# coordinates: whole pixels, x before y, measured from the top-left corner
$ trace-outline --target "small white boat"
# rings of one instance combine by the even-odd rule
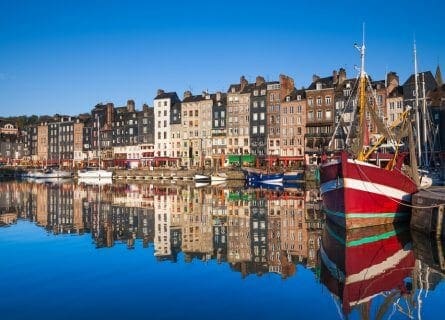
[[[112,184],[113,182],[111,177],[96,178],[92,177],[82,177],[84,178],[79,177],[78,182],[78,184],[93,185],[103,185]]]
[[[199,174],[195,174],[194,176],[194,180],[198,182],[211,181],[211,177],[208,175]]]
[[[195,182],[195,188],[198,188],[205,187],[210,185],[209,182]]]
[[[211,180],[212,182],[217,181],[225,181],[229,178],[228,177],[226,173],[216,173],[211,175]]]
[[[25,176],[26,177],[36,179],[42,179],[61,178],[68,178],[72,177],[72,173],[70,171],[66,171],[54,168],[47,168],[49,169],[45,169],[29,171]]]
[[[106,178],[111,179],[112,177],[113,172],[101,169],[94,170],[84,169],[83,169],[78,171],[78,178],[88,178],[101,179]]]
[[[211,183],[212,186],[216,186],[225,185],[227,181],[225,180],[212,180]]]

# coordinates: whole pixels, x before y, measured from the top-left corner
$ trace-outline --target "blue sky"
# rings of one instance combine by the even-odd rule
[[[355,76],[354,65],[359,65],[359,55],[352,45],[362,39],[362,22],[366,23],[367,71],[375,79],[383,79],[386,70],[398,72],[403,83],[413,70],[413,38],[417,42],[419,70],[435,70],[439,61],[442,67],[445,60],[445,2],[441,0],[345,1],[231,1],[118,1],[108,0],[70,1],[0,0],[0,116],[62,113],[73,115],[90,111],[98,102],[114,102],[115,106],[124,105],[128,99],[134,99],[139,110],[143,103],[151,104],[158,88],[177,92],[181,98],[185,89],[197,94],[204,90],[225,92],[231,83],[238,83],[242,74],[251,82],[259,74],[272,82],[282,73],[293,77],[298,88],[309,85],[313,74],[329,77],[334,69],[345,67],[349,76]]]

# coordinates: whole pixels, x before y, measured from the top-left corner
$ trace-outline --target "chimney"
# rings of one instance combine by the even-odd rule
[[[157,92],[157,96],[161,95],[165,93],[164,90],[160,89],[158,89]]]
[[[387,74],[387,86],[390,86],[393,81],[396,86],[399,84],[399,78],[396,72],[392,72],[392,71]]]
[[[240,81],[240,91],[241,93],[248,84],[248,81],[246,80],[244,76],[241,76]]]
[[[399,84],[399,78],[396,72],[392,72],[392,71],[388,73],[386,79],[386,86],[387,94],[391,93]]]
[[[184,92],[183,95],[183,99],[190,98],[192,96],[192,92],[188,90]]]
[[[346,79],[346,70],[344,68],[340,68],[338,74],[338,84],[341,85]]]
[[[130,112],[134,112],[135,110],[135,104],[134,100],[127,100],[127,111]]]
[[[114,104],[112,103],[107,103],[106,108],[106,116],[105,123],[110,126],[114,119],[113,120],[114,110]]]
[[[280,82],[281,94],[283,98],[291,93],[294,88],[294,81],[291,77],[284,75],[280,75]]]
[[[333,76],[332,74],[333,79],[333,83],[335,86],[338,82],[338,75],[336,70],[333,70]]]
[[[256,83],[255,81],[256,86],[259,86],[265,83],[265,81],[264,77],[260,76],[257,76],[256,79]]]
[[[321,78],[317,75],[315,73],[312,77],[312,82],[315,82]]]

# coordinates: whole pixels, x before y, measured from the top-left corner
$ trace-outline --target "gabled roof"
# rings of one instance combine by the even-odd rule
[[[255,85],[250,83],[245,85],[242,91],[240,91],[241,89],[241,85],[239,84],[232,84],[230,85],[228,90],[227,93],[232,93],[232,88],[234,88],[236,94],[237,93],[242,94],[249,93],[253,92]]]
[[[389,98],[401,97],[402,96],[403,98],[403,86],[398,86],[394,88],[388,95]]]
[[[433,83],[436,84],[436,81],[434,77],[431,72],[432,71],[425,71],[427,72],[419,72],[418,82],[420,83],[422,75],[421,77],[421,73],[425,74],[425,82],[429,83]],[[403,85],[403,86],[412,85],[415,83],[415,74],[411,74],[408,78]]]
[[[154,100],[163,99],[179,100],[179,98],[176,92],[162,92],[156,96]]]
[[[316,85],[317,83],[321,83],[322,87],[322,89],[334,88],[334,84],[333,77],[331,76],[323,78],[319,78],[311,83],[311,85],[305,90],[317,90]]]
[[[297,90],[295,87],[290,93],[283,98],[284,103],[286,99],[286,97],[290,97],[290,100],[293,101],[297,100],[298,96],[300,96],[301,100],[306,99],[306,91],[303,89]]]

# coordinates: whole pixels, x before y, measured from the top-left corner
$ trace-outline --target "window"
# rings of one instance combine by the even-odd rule
[[[316,82],[316,90],[322,90],[322,83],[318,82],[317,84]]]
[[[331,103],[331,97],[330,96],[326,96],[325,99],[325,101],[326,105],[330,105]]]
[[[332,116],[332,112],[331,110],[327,110],[325,113],[326,120],[331,120]]]
[[[253,106],[254,108],[258,107],[258,102],[256,101],[253,102]]]
[[[314,119],[314,115],[313,111],[309,111],[308,114],[308,120],[313,120]]]
[[[257,121],[258,119],[258,113],[253,113],[253,121]]]
[[[257,134],[258,131],[258,127],[257,126],[253,126],[252,128],[252,132],[253,134]]]
[[[322,98],[321,97],[317,97],[317,106],[321,106],[322,104]]]
[[[314,105],[313,98],[309,98],[308,101],[308,105],[311,107]]]
[[[259,128],[259,132],[262,134],[266,133],[265,132],[265,126],[264,125],[260,125]]]

